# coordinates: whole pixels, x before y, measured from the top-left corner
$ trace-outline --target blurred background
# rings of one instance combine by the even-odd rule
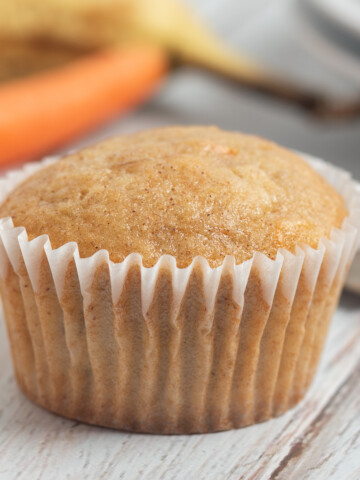
[[[119,130],[128,131],[157,124],[215,124],[226,129],[238,130],[263,136],[285,145],[323,158],[350,170],[360,179],[360,116],[349,120],[320,121],[293,107],[229,85],[194,69],[184,68],[170,76],[164,89],[144,108],[105,131],[101,132],[100,136],[115,133]],[[350,44],[352,48],[338,41],[332,30],[318,21],[316,9],[305,8],[306,0],[198,0],[192,0],[191,5],[228,43],[251,56],[287,78],[293,79],[303,85],[326,91],[335,98],[350,100],[360,96],[360,20],[358,35]],[[355,2],[357,8],[360,13],[360,2]],[[340,5],[346,2],[336,2]]]
[[[155,32],[139,38],[150,44],[165,24],[181,47],[166,43],[160,33],[154,42],[169,53],[171,69],[175,63],[178,68],[167,70],[161,85],[154,94],[133,102],[131,111],[123,111],[120,105],[117,113],[97,118],[90,124],[34,151],[24,152],[2,159],[3,168],[45,154],[67,151],[112,135],[156,126],[174,124],[214,124],[225,129],[242,131],[263,136],[291,148],[321,157],[347,169],[360,179],[360,1],[352,0],[195,0],[186,2],[190,15],[194,15],[230,47],[244,56],[243,69],[252,74],[230,81],[208,71],[217,69],[216,65],[201,65],[206,69],[197,67],[201,62],[201,41],[206,50],[206,40],[204,36],[198,45],[188,34],[193,26],[179,19],[179,30],[172,26],[176,17],[163,6],[167,0],[142,3],[140,8]],[[0,149],[6,150],[9,136],[8,116],[13,109],[11,103],[6,103],[9,87],[16,83],[22,95],[26,86],[20,84],[33,74],[40,75],[49,68],[60,69],[68,62],[77,62],[82,55],[92,54],[92,50],[115,44],[113,32],[103,43],[96,44],[97,38],[102,38],[102,29],[108,19],[99,6],[92,13],[92,37],[77,29],[75,21],[72,26],[72,34],[64,37],[60,14],[57,28],[56,9],[49,20],[41,9],[53,4],[58,8],[66,8],[79,3],[86,14],[86,3],[93,4],[92,0],[61,1],[50,0],[42,6],[40,0],[17,0],[5,2],[0,2],[7,13],[0,22],[0,39],[3,37],[2,60],[9,68],[0,83]],[[264,94],[257,90],[264,90],[263,80],[255,80],[262,75],[262,69],[285,85],[295,85],[298,91],[317,92],[337,107],[333,115],[319,115],[312,106],[301,106],[296,99],[282,100],[277,93]],[[8,20],[11,15],[16,18],[20,10],[23,14],[25,4],[34,29],[26,36],[26,29]],[[33,44],[34,30],[37,49],[32,50],[32,67],[27,65],[29,53],[21,53],[21,49]],[[37,98],[33,100],[32,109],[41,111],[41,98],[37,92]],[[128,0],[110,1],[114,14],[117,4],[129,4]],[[15,56],[10,52],[14,38],[18,49]],[[186,45],[187,50],[183,55],[179,50]],[[103,18],[100,28],[96,16]],[[119,32],[125,28],[119,20]],[[92,38],[94,43],[87,45],[88,38]],[[117,15],[126,15],[126,8]],[[209,49],[207,60],[213,58]],[[22,140],[18,130],[18,144]],[[17,115],[30,115],[20,111]]]

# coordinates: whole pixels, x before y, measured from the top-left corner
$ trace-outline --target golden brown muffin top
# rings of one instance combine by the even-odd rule
[[[294,252],[296,245],[302,242],[316,248],[320,237],[329,236],[332,226],[340,227],[347,213],[343,198],[303,160],[289,151],[262,139],[237,133],[226,132],[214,127],[174,127],[157,129],[114,138],[66,157],[34,174],[14,190],[0,208],[0,217],[12,216],[16,226],[25,226],[31,239],[41,234],[49,234],[53,249],[73,240],[78,243],[81,256],[86,257],[101,249],[108,249],[112,261],[119,262],[132,252],[142,253],[145,266],[153,266],[162,254],[175,255],[179,267],[186,267],[197,254],[205,257],[213,267],[220,265],[226,255],[234,255],[238,264],[250,258],[256,250],[274,258],[281,247]]]

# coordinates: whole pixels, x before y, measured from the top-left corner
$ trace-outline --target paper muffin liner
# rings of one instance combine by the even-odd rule
[[[331,317],[336,307],[346,274],[359,243],[360,211],[360,188],[347,173],[320,160],[306,157],[312,166],[332,184],[345,198],[350,214],[340,229],[333,229],[329,238],[320,239],[317,250],[300,244],[294,254],[281,248],[274,261],[257,251],[252,259],[236,265],[233,257],[226,257],[221,266],[212,269],[204,258],[196,257],[188,268],[177,268],[175,257],[164,255],[152,268],[144,268],[140,254],[131,254],[121,263],[112,263],[106,250],[99,251],[89,258],[80,258],[77,243],[69,243],[53,251],[48,236],[43,235],[29,241],[24,227],[14,227],[11,218],[0,219],[0,288],[16,377],[21,388],[34,402],[58,414],[85,422],[132,431],[167,433],[209,432],[240,427],[262,421],[285,412],[302,398],[314,376]],[[0,203],[24,178],[55,159],[49,159],[8,174],[0,182]]]

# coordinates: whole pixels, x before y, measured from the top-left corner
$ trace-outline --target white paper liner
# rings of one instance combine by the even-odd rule
[[[0,277],[5,281],[11,264],[14,271],[20,275],[23,259],[35,294],[40,293],[40,264],[45,251],[59,302],[63,298],[65,277],[70,263],[74,260],[80,285],[84,311],[91,305],[94,276],[101,265],[108,265],[113,306],[117,305],[122,294],[129,270],[135,267],[139,268],[141,280],[141,310],[145,320],[150,314],[150,310],[153,303],[160,272],[167,270],[171,277],[172,295],[173,293],[171,315],[174,325],[189,286],[189,280],[195,271],[201,271],[203,293],[206,312],[211,322],[221,278],[230,273],[233,283],[232,300],[237,307],[238,316],[242,316],[245,296],[251,271],[259,281],[265,310],[265,329],[267,316],[271,314],[275,293],[280,291],[288,305],[292,305],[297,291],[301,288],[306,289],[309,300],[306,308],[311,309],[311,300],[317,287],[320,269],[322,269],[322,282],[330,290],[335,280],[341,284],[358,247],[360,223],[360,186],[352,179],[350,174],[321,160],[302,155],[344,198],[349,212],[349,217],[345,219],[341,229],[334,228],[329,238],[321,238],[317,250],[305,245],[297,246],[295,255],[283,249],[279,249],[275,261],[256,251],[253,258],[236,266],[233,256],[227,256],[221,266],[212,269],[204,258],[197,256],[187,268],[177,268],[175,257],[163,255],[153,267],[147,268],[142,265],[142,256],[136,253],[131,254],[122,263],[114,263],[109,260],[109,252],[102,250],[87,258],[80,258],[77,244],[73,241],[53,251],[48,235],[42,235],[29,242],[25,227],[14,227],[11,218],[0,219]],[[27,165],[21,170],[10,172],[0,180],[0,205],[15,187],[38,169],[55,161],[54,157],[35,163]],[[267,399],[261,407],[265,413],[257,413],[253,419],[251,412],[244,413],[241,419],[236,412],[232,415],[235,419],[228,424],[226,420],[213,428],[220,429],[247,424],[281,413],[289,406],[289,400],[282,404],[281,393],[274,390],[273,396],[279,395],[277,411],[268,411]],[[183,431],[205,431],[205,427],[197,426],[183,427]],[[221,418],[231,415],[231,400],[224,411],[219,414]],[[294,398],[304,393],[292,391]],[[101,419],[93,423],[105,424]],[[281,365],[279,365],[279,376],[281,377]],[[210,332],[212,324],[207,327]],[[311,364],[310,356],[307,361]]]

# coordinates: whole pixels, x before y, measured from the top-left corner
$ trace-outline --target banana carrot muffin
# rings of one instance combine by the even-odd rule
[[[342,228],[344,219],[352,214],[341,195],[302,158],[268,141],[237,133],[225,132],[213,127],[175,127],[152,130],[108,140],[38,169],[0,199],[0,285],[17,379],[23,391],[36,403],[59,414],[86,422],[133,431],[179,433],[216,431],[248,425],[280,414],[302,399],[314,375],[330,319],[335,308],[352,257],[357,236],[356,228]],[[29,241],[15,227],[25,227]]]

